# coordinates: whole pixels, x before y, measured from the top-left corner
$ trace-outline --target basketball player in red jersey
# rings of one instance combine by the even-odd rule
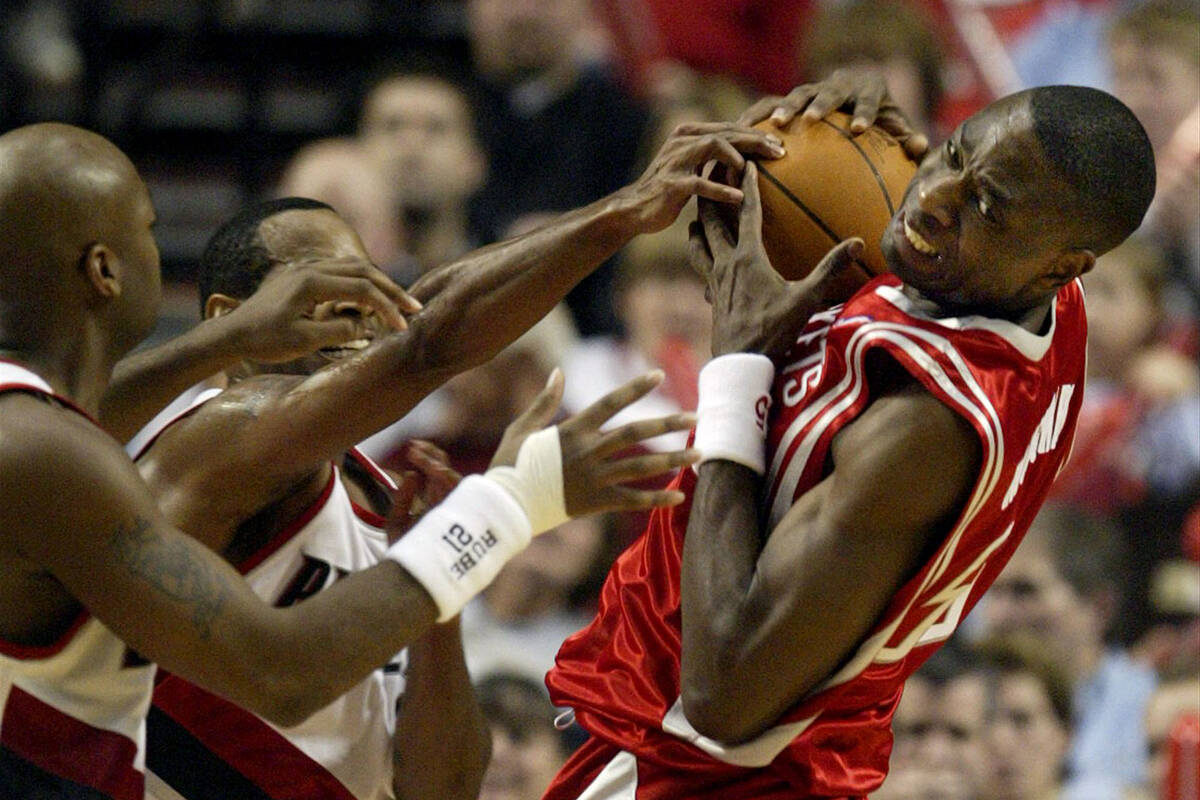
[[[143,793],[144,725],[154,669],[142,655],[282,725],[294,725],[339,696],[440,620],[449,620],[532,535],[570,515],[614,508],[644,508],[680,500],[676,492],[641,492],[620,485],[690,461],[690,454],[615,459],[613,449],[681,426],[682,420],[654,420],[600,434],[603,421],[655,385],[653,376],[631,382],[581,414],[547,429],[562,384],[552,384],[511,427],[486,476],[470,476],[383,554],[382,563],[345,578],[293,608],[270,608],[218,555],[170,525],[135,468],[114,440],[93,423],[114,364],[147,334],[154,321],[161,291],[153,209],[146,187],[127,158],[103,137],[69,126],[45,123],[0,135],[0,575],[0,795],[139,799]],[[692,194],[736,202],[742,192],[696,176],[696,167],[713,157],[737,169],[744,161],[739,149],[769,158],[777,149],[764,134],[736,126],[701,126],[671,138],[648,174],[615,195],[565,216],[550,228],[481,251],[428,277],[416,291],[426,304],[405,326],[396,307],[406,295],[366,261],[334,257],[319,264],[345,303],[401,329],[311,377],[289,395],[292,415],[256,427],[285,464],[324,449],[326,462],[396,415],[387,405],[412,401],[444,378],[514,339],[586,272],[638,232],[668,225]],[[252,484],[262,476],[233,449],[229,466]],[[490,326],[491,337],[466,337],[457,332],[465,317]],[[380,333],[382,327],[355,319],[348,327],[356,339]],[[248,399],[247,420],[264,410]]]
[[[890,723],[906,677],[951,634],[999,572],[1025,532],[1069,450],[1083,385],[1086,326],[1078,276],[1138,227],[1154,191],[1154,163],[1146,135],[1129,110],[1104,92],[1075,87],[1043,87],[1003,98],[966,121],[918,170],[883,241],[891,274],[873,279],[843,304],[827,308],[829,280],[859,251],[860,241],[840,244],[806,280],[788,285],[772,269],[763,248],[755,166],[748,165],[740,183],[745,194],[736,234],[707,203],[692,231],[693,261],[707,274],[714,315],[713,360],[702,373],[695,445],[704,460],[673,483],[689,497],[683,505],[654,512],[647,533],[615,562],[592,625],[566,641],[547,680],[555,704],[574,707],[576,721],[592,734],[547,790],[546,799],[861,798],[883,783],[891,746]]]

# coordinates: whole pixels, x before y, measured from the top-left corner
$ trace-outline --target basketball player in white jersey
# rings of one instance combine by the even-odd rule
[[[222,375],[229,388],[202,391],[164,420],[138,435],[147,442],[133,455],[171,520],[226,558],[241,572],[258,595],[275,606],[289,606],[383,560],[388,543],[384,522],[391,514],[396,484],[364,454],[352,447],[332,461],[322,452],[280,447],[276,430],[283,423],[305,428],[306,411],[295,409],[296,392],[310,391],[299,378],[362,352],[385,332],[368,307],[350,302],[317,306],[313,318],[367,319],[360,338],[281,365],[244,360]],[[393,797],[433,797],[466,800],[476,797],[488,759],[489,740],[464,661],[456,618],[432,629],[405,654],[380,668],[299,726],[279,727],[175,675],[159,675],[148,725],[148,796],[155,800],[293,797],[314,793],[331,800],[380,800]],[[205,320],[234,315],[272,274],[306,264],[368,261],[357,233],[325,203],[299,198],[287,198],[254,205],[227,222],[211,239],[200,260],[199,283]],[[419,396],[398,389],[379,393],[378,401],[400,417]],[[425,448],[417,446],[413,465],[430,474],[437,471]],[[426,314],[460,314],[459,308],[432,303]],[[343,421],[366,408],[346,407],[332,394]],[[414,369],[412,380],[418,386],[424,377]],[[468,313],[462,327],[475,328]]]

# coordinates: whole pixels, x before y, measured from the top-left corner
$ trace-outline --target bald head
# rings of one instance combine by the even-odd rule
[[[112,330],[115,340],[123,342],[138,333],[131,326],[145,323],[148,304],[151,322],[157,308],[158,256],[149,229],[154,217],[147,190],[129,159],[109,141],[94,133],[65,124],[43,123],[19,128],[0,136],[0,325],[9,344],[21,328],[32,333],[31,316],[54,317],[102,308],[109,299],[118,303],[121,316]]]
[[[134,167],[123,153],[101,136],[69,125],[47,123],[23,127],[0,136],[0,254],[6,269],[34,270],[46,278],[44,271],[59,262],[76,262],[90,243],[109,239],[122,210],[145,191]]]

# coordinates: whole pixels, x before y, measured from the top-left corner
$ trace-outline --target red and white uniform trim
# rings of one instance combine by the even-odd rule
[[[594,735],[591,744],[570,762],[547,793],[546,798],[665,798],[669,797],[782,798],[863,796],[883,782],[891,746],[890,722],[905,680],[953,631],[1001,570],[1033,519],[1068,454],[1082,393],[1086,332],[1081,289],[1076,281],[1060,290],[1043,332],[1035,334],[1012,322],[978,317],[936,318],[933,307],[906,295],[895,277],[883,275],[864,287],[845,305],[814,316],[800,336],[774,384],[763,507],[773,528],[801,495],[824,479],[832,438],[865,410],[873,397],[864,365],[869,352],[883,351],[974,428],[981,444],[982,465],[968,502],[939,547],[891,599],[876,624],[838,671],[782,715],[776,724],[752,741],[729,747],[699,735],[684,716],[679,698],[680,626],[680,570],[690,502],[653,514],[646,534],[618,559],[602,592],[598,616],[589,627],[566,641],[546,681],[556,704],[573,706],[580,724]],[[587,787],[621,751],[636,758],[636,790],[625,794],[597,794]],[[690,497],[696,477],[689,469],[675,483]]]
[[[234,796],[286,800],[382,800],[392,797],[392,744],[396,703],[403,691],[403,653],[299,725],[287,728],[278,727],[174,675],[161,676],[154,693],[154,711],[150,719],[149,799],[168,800]],[[290,605],[323,590],[345,575],[379,564],[388,546],[383,517],[352,502],[335,464],[321,496],[294,521],[237,566],[258,596],[275,605]],[[385,490],[394,491],[397,484],[365,455],[353,449],[348,456]],[[194,411],[217,392],[203,392],[162,424],[162,429]],[[191,783],[197,760],[212,766],[212,773],[204,782]],[[149,447],[161,430],[144,437]]]
[[[53,645],[33,647],[0,640],[0,794],[5,797],[50,796],[111,798],[115,800],[144,800],[145,720],[150,701],[154,668],[133,656],[124,643],[96,619],[82,609],[74,622]],[[91,419],[68,399],[55,394],[47,382],[28,369],[13,362],[0,360],[0,393],[19,391],[48,398],[58,405]]]

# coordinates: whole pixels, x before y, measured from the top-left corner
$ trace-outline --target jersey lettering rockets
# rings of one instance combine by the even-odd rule
[[[601,741],[637,759],[637,798],[701,797],[716,786],[722,798],[860,797],[883,783],[891,747],[890,723],[905,679],[948,637],[999,573],[1031,523],[1068,454],[1084,383],[1086,328],[1081,288],[1076,281],[1060,290],[1044,331],[1036,335],[1011,322],[981,317],[933,318],[933,307],[903,294],[894,275],[874,279],[847,303],[811,318],[775,379],[767,442],[764,509],[773,528],[797,499],[822,479],[833,436],[863,412],[872,394],[863,367],[868,353],[881,349],[974,428],[982,445],[982,466],[969,499],[940,546],[892,598],[876,624],[836,673],[791,707],[770,729],[748,742],[729,747],[700,735],[684,717],[680,700],[680,565],[695,474],[688,469],[675,481],[689,499],[675,508],[655,510],[646,533],[617,560],[606,581],[595,621],[564,643],[546,680],[556,706],[572,706],[581,725]],[[545,797],[574,798],[583,792],[588,771],[567,767]]]

